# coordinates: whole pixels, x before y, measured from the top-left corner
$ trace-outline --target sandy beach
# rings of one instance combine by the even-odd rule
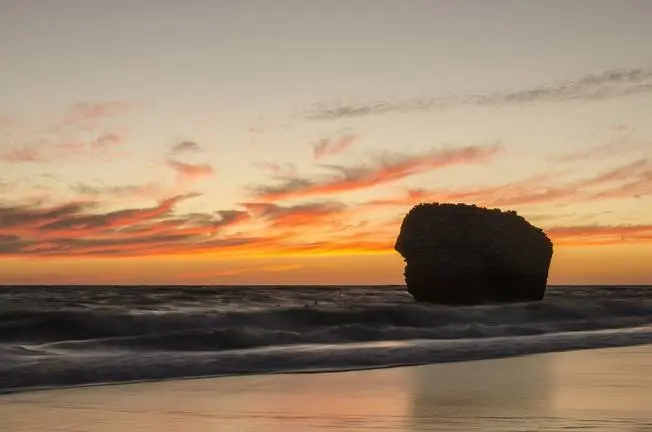
[[[652,431],[652,345],[636,347],[574,351],[490,360],[377,370],[335,373],[268,375],[174,381],[29,392],[0,397],[0,429],[9,432],[44,431],[92,432],[127,431],[157,432],[166,431],[303,431],[312,430],[459,431],[482,430],[505,431],[551,431],[579,428],[595,431]]]

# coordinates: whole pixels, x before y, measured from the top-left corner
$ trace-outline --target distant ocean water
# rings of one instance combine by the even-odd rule
[[[304,287],[196,287],[29,286],[25,287],[0,287],[0,393],[50,387],[192,377],[299,371],[332,371],[471,360],[578,349],[635,345],[652,343],[652,286],[567,286],[549,287],[544,302],[468,307],[448,307],[415,303],[403,287],[390,286]]]

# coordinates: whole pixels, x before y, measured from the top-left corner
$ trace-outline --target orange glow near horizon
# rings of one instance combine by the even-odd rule
[[[652,68],[649,58],[652,27],[643,19],[652,6],[623,7],[607,1],[593,7],[590,17],[574,2],[514,6],[477,3],[482,12],[458,2],[380,2],[367,1],[369,7],[350,8],[305,2],[299,7],[268,2],[242,7],[240,2],[166,2],[164,7],[141,1],[134,7],[98,2],[82,7],[73,2],[0,2],[0,55],[9,65],[0,78],[0,284],[114,283],[124,284],[403,284],[403,262],[393,247],[402,219],[412,206],[424,202],[464,203],[515,211],[548,233],[555,246],[550,283],[652,284]],[[555,23],[555,38],[541,36],[548,23]],[[578,15],[588,23],[577,27]]]
[[[32,259],[16,258],[5,261],[12,264],[4,269],[2,282],[6,284],[148,284],[229,285],[302,285],[306,284],[325,285],[402,285],[404,262],[398,253],[385,251],[375,253],[269,256],[251,255],[239,258],[224,256],[218,258],[207,255],[182,255],[162,257],[118,258],[50,258],[40,261],[37,272]],[[652,261],[652,253],[648,245],[601,246],[600,251],[593,247],[556,247],[549,277],[550,285],[579,284],[649,284],[651,275],[647,264]]]
[[[52,206],[34,205],[0,209],[5,218],[0,235],[22,239],[13,253],[6,250],[0,268],[0,282],[8,284],[78,283],[105,284],[403,284],[402,259],[392,248],[401,223],[400,212],[393,213],[394,217],[381,219],[364,219],[366,207],[315,203],[291,205],[268,203],[244,203],[242,210],[222,211],[213,216],[204,214],[177,215],[174,206],[194,198],[195,194],[185,194],[162,200],[156,205],[103,212],[99,203],[66,203]],[[646,263],[651,260],[652,224],[631,225],[582,225],[552,226],[546,230],[556,246],[549,283],[620,283],[643,284],[652,281],[652,273]]]

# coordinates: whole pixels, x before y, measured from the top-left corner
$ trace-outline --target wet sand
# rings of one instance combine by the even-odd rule
[[[579,428],[592,431],[652,431],[652,345],[634,347],[578,351],[527,356],[514,358],[365,371],[334,373],[272,375],[203,379],[42,391],[0,396],[0,430],[10,432],[42,431],[93,432],[125,431],[154,432],[191,431],[284,432],[321,430],[344,431],[378,430],[392,431],[554,431]]]

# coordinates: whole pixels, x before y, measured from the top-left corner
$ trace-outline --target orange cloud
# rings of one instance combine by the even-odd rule
[[[179,195],[161,201],[151,207],[135,208],[106,212],[100,211],[99,203],[73,202],[55,206],[0,206],[0,255],[7,257],[52,257],[73,256],[96,257],[133,257],[187,254],[240,254],[248,256],[272,255],[276,256],[392,253],[393,245],[402,217],[394,217],[384,220],[356,219],[365,214],[364,207],[349,207],[332,202],[285,206],[267,203],[243,203],[244,210],[230,210],[201,214],[177,214],[174,207],[195,195]],[[652,225],[635,225],[631,226],[552,226],[546,230],[556,244],[565,246],[604,245],[652,242]]]
[[[417,174],[449,166],[484,162],[492,158],[503,148],[498,144],[483,146],[471,146],[432,151],[415,155],[398,155],[382,158],[367,166],[349,167],[330,165],[325,167],[339,173],[339,175],[320,179],[310,179],[297,177],[284,180],[280,185],[258,187],[254,191],[254,195],[259,199],[270,201],[323,196],[366,189],[380,185],[390,183]]]
[[[324,138],[313,144],[313,156],[315,160],[319,160],[324,157],[327,156],[339,154],[349,148],[353,143],[357,136],[352,134],[347,134],[335,139]]]
[[[252,215],[268,222],[271,227],[276,228],[289,228],[313,226],[330,226],[337,222],[340,217],[346,217],[347,206],[337,202],[328,202],[324,203],[315,203],[291,206],[281,206],[270,203],[243,203],[242,206],[252,213]]]
[[[392,240],[372,223],[359,223],[354,220],[355,210],[336,202],[316,203],[291,206],[283,206],[267,203],[244,203],[244,210],[228,210],[211,213],[179,215],[174,212],[175,205],[196,195],[187,194],[171,197],[153,206],[103,212],[98,202],[73,202],[54,206],[30,205],[0,207],[0,255],[9,256],[56,257],[64,256],[131,257],[155,255],[241,253],[249,255],[298,255],[371,253],[391,250]],[[368,229],[373,230],[375,238],[369,238]]]
[[[249,219],[247,212],[229,210],[207,214],[173,215],[175,205],[195,195],[180,195],[160,201],[156,206],[107,212],[99,212],[97,203],[70,203],[58,206],[44,207],[26,206],[0,207],[0,255],[31,255],[50,256],[95,254],[100,255],[135,256],[153,253],[173,253],[212,249],[216,246],[236,246],[251,240],[239,238],[223,238],[219,236],[226,228],[240,224]]]

